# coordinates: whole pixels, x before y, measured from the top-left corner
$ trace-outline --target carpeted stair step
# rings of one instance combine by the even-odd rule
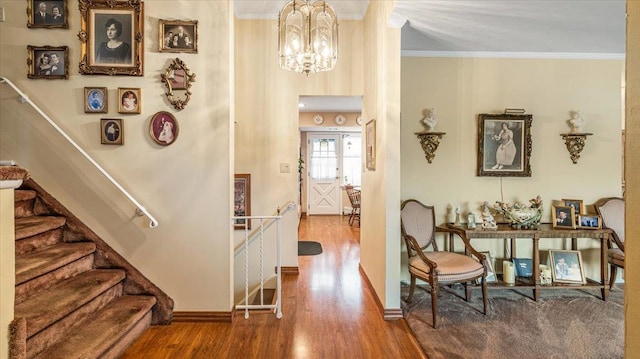
[[[14,190],[14,200],[15,216],[16,218],[34,216],[33,207],[33,201],[36,197],[36,192],[32,190]]]
[[[149,296],[123,296],[117,298],[66,334],[63,340],[51,346],[46,350],[34,357],[40,359],[76,359],[99,358],[118,358],[132,342],[150,326],[151,320],[151,309],[156,301],[155,297]]]
[[[38,292],[48,288],[68,278],[92,269],[94,261],[93,253],[95,252],[96,246],[94,242],[77,242],[73,243],[58,243],[54,245],[29,252],[16,257],[16,302],[19,303],[30,297],[38,294]]]
[[[54,244],[60,241],[63,235],[63,227],[66,222],[66,218],[62,217],[48,216],[34,216],[30,217],[15,218],[16,255],[20,255],[33,250]]]
[[[27,337],[31,337],[61,319],[71,315],[75,311],[107,292],[113,287],[120,283],[120,291],[122,287],[121,282],[125,277],[125,271],[117,269],[99,269],[82,273],[66,280],[48,289],[47,292],[15,305],[15,317],[25,318],[27,322]],[[76,322],[85,318],[74,318]]]

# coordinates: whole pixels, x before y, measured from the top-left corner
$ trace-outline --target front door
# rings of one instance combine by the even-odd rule
[[[339,215],[341,203],[341,188],[339,184],[340,170],[340,134],[313,134],[309,133],[307,146],[308,160],[308,205],[307,214]]]

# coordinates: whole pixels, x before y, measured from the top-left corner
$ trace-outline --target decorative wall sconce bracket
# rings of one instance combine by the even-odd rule
[[[425,154],[425,158],[427,159],[428,163],[431,163],[435,156],[436,151],[442,138],[446,133],[442,132],[418,132],[415,133],[420,140],[420,143]]]
[[[566,147],[570,154],[571,159],[574,164],[577,164],[580,154],[584,147],[586,142],[587,136],[594,135],[591,133],[565,133],[561,135],[565,142]]]

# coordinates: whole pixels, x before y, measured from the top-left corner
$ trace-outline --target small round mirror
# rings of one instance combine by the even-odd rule
[[[181,110],[186,106],[190,99],[191,95],[190,89],[192,84],[195,80],[195,74],[192,74],[182,60],[175,58],[161,77],[163,83],[164,81],[166,88],[166,95],[169,102],[173,105],[176,110]]]

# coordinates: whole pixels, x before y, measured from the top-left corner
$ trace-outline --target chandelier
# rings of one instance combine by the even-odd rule
[[[332,70],[337,61],[338,51],[338,26],[336,14],[331,6],[322,0],[317,1],[311,5],[310,0],[292,0],[286,4],[280,12],[278,20],[279,35],[278,48],[280,67],[287,70],[308,74],[318,72]]]

